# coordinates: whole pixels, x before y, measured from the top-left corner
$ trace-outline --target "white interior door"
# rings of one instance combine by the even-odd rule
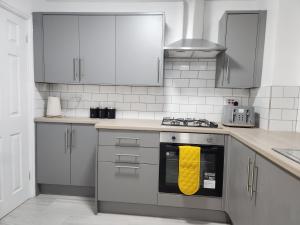
[[[0,218],[25,201],[29,196],[29,112],[28,69],[26,60],[27,58],[27,45],[25,40],[25,36],[27,29],[26,21],[5,10],[0,7]]]

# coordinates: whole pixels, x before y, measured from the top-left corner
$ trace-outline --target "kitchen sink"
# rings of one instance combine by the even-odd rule
[[[292,160],[300,164],[300,149],[289,149],[277,148],[273,148],[273,150]]]

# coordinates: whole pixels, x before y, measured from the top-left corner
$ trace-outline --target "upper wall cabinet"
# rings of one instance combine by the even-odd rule
[[[79,66],[80,82],[87,84],[115,84],[115,16],[79,16],[80,57]]]
[[[136,85],[157,86],[162,85],[163,67],[163,49],[164,37],[163,39],[164,21],[163,14],[122,14],[118,15],[110,14],[97,15],[87,14],[62,14],[40,13],[33,13],[34,41],[34,54],[35,82],[78,84],[131,85]]]
[[[217,61],[216,86],[226,88],[248,88],[259,87],[261,82],[265,35],[266,19],[266,11],[227,11],[220,20],[219,29],[219,43],[227,48],[226,52],[219,55]]]
[[[79,59],[79,48],[78,25],[78,16],[55,15],[57,16],[50,15],[46,15],[43,17],[44,37],[44,65],[45,81],[51,83],[72,83],[79,82],[79,72],[77,66]]]
[[[146,84],[155,86],[156,85],[162,84],[162,76],[163,72],[162,68],[163,62],[163,47],[164,43],[163,34],[163,15],[139,15],[137,16],[116,16],[116,79],[117,85],[142,85]]]

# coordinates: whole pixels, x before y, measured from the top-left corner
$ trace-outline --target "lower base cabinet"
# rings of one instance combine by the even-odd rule
[[[229,146],[229,160],[227,190],[226,210],[230,217],[234,225],[281,225],[285,224],[292,225],[300,225],[300,180],[288,173],[253,151],[246,146],[234,139],[230,137]]]
[[[252,200],[250,197],[249,187],[250,181],[250,171],[255,159],[255,152],[248,148],[246,146],[232,138],[229,138],[228,170],[227,193],[227,202],[226,209],[234,225],[248,225],[252,224],[253,215],[253,207],[254,205]]]
[[[256,194],[255,197],[255,203],[253,221],[254,219],[253,225],[300,225],[300,180],[284,171],[272,163],[260,156],[256,154],[256,166],[255,170],[257,187],[255,187]]]
[[[102,201],[119,202],[133,203],[150,204],[157,204],[158,182],[158,165],[142,164],[122,164],[111,162],[99,162],[98,167],[98,200]]]
[[[95,162],[96,150],[98,143],[98,133],[94,126],[90,125],[47,123],[36,123],[36,132],[37,178],[37,184],[64,185],[81,186],[90,187],[95,186]]]

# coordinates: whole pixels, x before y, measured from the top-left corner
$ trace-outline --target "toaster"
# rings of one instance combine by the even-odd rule
[[[225,107],[224,105],[223,113],[222,122],[224,126],[237,127],[255,127],[255,114],[254,107],[248,106],[240,106],[226,105]]]

